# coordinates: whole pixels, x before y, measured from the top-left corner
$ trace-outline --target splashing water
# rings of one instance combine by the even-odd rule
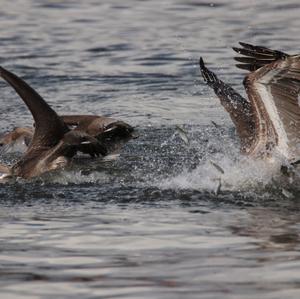
[[[159,184],[159,188],[186,189],[192,189],[210,191],[215,192],[219,189],[223,191],[244,191],[255,188],[264,187],[269,184],[280,169],[280,164],[275,162],[270,163],[270,162],[259,160],[255,160],[245,157],[241,157],[237,160],[231,157],[222,155],[216,155],[208,159],[207,159],[195,169],[193,171],[185,170],[182,173],[175,177],[166,179]],[[218,165],[224,171],[224,175],[217,169],[214,164]]]
[[[275,153],[272,158],[265,160],[260,160],[241,155],[236,142],[236,138],[229,134],[222,132],[207,130],[203,131],[206,137],[209,141],[206,145],[200,144],[201,140],[197,141],[193,140],[194,144],[204,155],[195,169],[190,169],[186,167],[178,174],[156,182],[156,186],[162,189],[173,189],[177,190],[190,189],[218,193],[224,191],[241,192],[254,191],[262,191],[267,189],[276,190],[286,190],[283,188],[288,188],[296,191],[299,180],[299,169],[294,169],[292,176],[282,175],[281,166],[286,164],[286,161],[279,155]]]
[[[63,185],[74,184],[109,184],[114,183],[122,185],[124,180],[129,184],[141,187],[153,187],[161,189],[206,191],[218,194],[222,192],[252,192],[268,190],[283,190],[282,194],[289,193],[284,188],[295,185],[292,178],[283,177],[280,168],[284,161],[275,156],[272,160],[264,161],[242,156],[239,152],[238,142],[231,129],[227,129],[220,126],[186,126],[184,130],[184,141],[178,132],[178,126],[173,127],[144,129],[139,139],[125,147],[120,157],[113,154],[101,159],[90,160],[82,157],[69,169],[50,173],[30,181],[46,184],[59,184]],[[8,155],[8,160],[16,159],[16,155]],[[123,173],[126,169],[131,171],[123,178]],[[17,183],[27,183],[21,179]],[[141,144],[144,150],[141,156]],[[188,145],[185,140],[189,140]]]

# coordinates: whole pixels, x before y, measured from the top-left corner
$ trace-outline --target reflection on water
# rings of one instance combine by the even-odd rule
[[[170,202],[129,203],[125,204],[93,202],[87,204],[72,202],[39,202],[39,206],[18,206],[12,217],[9,213],[11,207],[6,209],[5,224],[1,227],[3,241],[1,256],[1,267],[2,293],[23,296],[64,296],[67,289],[69,294],[88,297],[92,294],[105,294],[130,298],[143,296],[152,297],[153,293],[170,298],[176,294],[196,298],[202,292],[229,298],[233,294],[247,298],[245,293],[252,292],[265,296],[288,289],[296,289],[299,283],[298,272],[299,248],[297,223],[299,219],[298,213],[291,211],[289,218],[284,207],[272,208],[272,206],[248,208],[215,202],[208,200],[190,200],[183,199]],[[299,206],[295,203],[294,208],[299,210]],[[58,287],[50,288],[54,283]]]
[[[28,182],[21,181],[0,185],[0,290],[1,298],[243,298],[299,298],[299,189],[297,181],[277,179],[280,165],[251,161],[239,155],[238,144],[232,124],[215,97],[200,78],[197,63],[200,55],[205,57],[208,65],[241,92],[244,73],[234,67],[232,47],[239,41],[250,42],[293,53],[298,53],[299,3],[294,0],[277,3],[270,1],[181,1],[177,0],[125,1],[8,1],[4,0],[0,12],[1,36],[0,63],[32,84],[59,113],[94,113],[116,117],[136,126],[141,138],[129,142],[118,159],[109,161],[86,161],[81,157],[69,171],[51,174]],[[0,86],[2,98],[0,128],[3,132],[17,125],[32,125],[31,116],[13,90],[1,81]],[[1,154],[1,161],[13,163],[18,154],[13,151]],[[189,143],[185,143],[178,132],[178,125],[186,132]]]

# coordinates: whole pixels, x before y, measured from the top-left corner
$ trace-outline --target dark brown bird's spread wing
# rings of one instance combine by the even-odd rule
[[[67,126],[63,122],[56,113],[35,90],[31,87],[23,80],[14,74],[8,71],[2,67],[0,67],[0,73],[1,77],[9,83],[15,90],[23,100],[27,106],[31,113],[34,119],[35,123],[35,130],[32,142],[30,147],[50,147],[58,143],[59,141],[68,130]]]

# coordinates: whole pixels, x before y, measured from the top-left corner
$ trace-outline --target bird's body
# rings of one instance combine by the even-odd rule
[[[244,98],[228,85],[222,81],[212,72],[206,68],[202,59],[200,59],[200,68],[203,76],[208,85],[212,87],[235,125],[241,142],[241,151],[245,154],[255,157],[263,158],[277,155],[281,159],[290,163],[294,163],[300,159],[300,109],[299,104],[300,80],[300,55],[289,55],[280,51],[276,51],[263,47],[248,45],[250,44],[240,43],[242,47],[233,49],[240,54],[247,56],[234,58],[240,62],[237,67],[251,71],[244,79],[244,86],[249,99]]]
[[[95,138],[105,146],[109,153],[121,147],[123,143],[127,142],[130,138],[135,138],[134,128],[125,122],[117,120],[113,118],[95,115],[61,115],[60,117],[68,127],[71,130],[83,132]],[[0,146],[12,147],[16,144],[21,143],[27,147],[29,146],[34,134],[34,128],[24,127],[18,127],[2,135],[0,139]],[[81,146],[81,152],[93,155],[93,153],[84,150],[84,146]]]
[[[77,115],[75,116],[59,116],[33,88],[20,78],[14,74],[1,67],[0,68],[0,76],[12,86],[22,99],[31,113],[34,120],[34,129],[28,128],[17,128],[11,132],[3,136],[0,141],[2,145],[13,143],[22,140],[28,147],[24,155],[11,168],[0,164],[0,171],[8,175],[27,178],[38,176],[49,171],[67,166],[70,162],[72,158],[79,150],[92,156],[107,155],[107,150],[101,141],[99,137],[106,132],[118,128],[117,122],[123,124],[118,127],[129,127],[130,135],[133,130],[129,125],[112,119],[98,116]]]

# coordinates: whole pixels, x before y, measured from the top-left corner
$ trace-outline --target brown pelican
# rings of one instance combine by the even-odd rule
[[[132,138],[136,138],[137,134],[134,132],[134,128],[125,122],[117,120],[113,118],[95,115],[61,115],[60,117],[67,126],[72,130],[84,132],[97,139],[104,146],[105,146],[109,153],[119,149],[125,142]],[[6,147],[21,143],[28,147],[34,134],[34,128],[24,127],[17,127],[6,133],[0,138],[0,146]],[[86,152],[91,155],[93,156],[93,152]],[[82,152],[86,151],[83,148]]]
[[[0,170],[12,176],[27,178],[34,177],[46,172],[66,166],[70,163],[70,159],[75,155],[78,150],[88,152],[92,155],[107,154],[106,148],[95,138],[83,131],[79,130],[70,130],[68,126],[34,89],[21,79],[12,73],[0,66],[0,76],[12,86],[22,99],[32,114],[35,124],[34,134],[26,152],[11,168],[1,165]]]
[[[221,103],[229,114],[235,126],[241,142],[241,151],[246,154],[255,157],[263,157],[278,156],[286,162],[291,163],[297,163],[300,158],[300,109],[299,105],[300,99],[300,55],[289,55],[283,52],[269,49],[265,47],[251,45],[244,43],[240,43],[241,48],[233,48],[235,51],[243,56],[234,58],[238,62],[237,67],[251,71],[246,77],[243,82],[248,98],[244,98],[231,87],[222,81],[211,71],[206,67],[202,58],[200,58],[200,69],[205,82],[214,89],[215,94],[219,97]]]

